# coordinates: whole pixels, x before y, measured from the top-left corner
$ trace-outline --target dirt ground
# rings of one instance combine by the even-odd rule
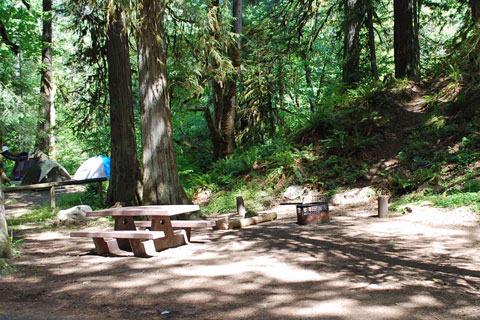
[[[382,220],[376,217],[376,207],[373,203],[357,207],[331,207],[331,224],[297,226],[293,207],[278,207],[279,220],[237,230],[217,231],[206,229],[192,231],[192,244],[167,250],[152,258],[118,257],[104,257],[88,253],[94,247],[91,240],[68,237],[70,229],[63,227],[53,231],[42,231],[32,226],[20,234],[24,239],[19,255],[10,260],[18,272],[0,279],[0,319],[278,319],[423,319],[480,319],[480,226],[477,215],[464,208],[448,210],[414,206],[412,213]],[[7,206],[7,216],[13,213],[21,201],[21,196]]]

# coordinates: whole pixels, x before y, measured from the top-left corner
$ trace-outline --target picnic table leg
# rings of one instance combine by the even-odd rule
[[[51,212],[55,212],[56,207],[55,200],[55,187],[53,186],[51,186],[50,191],[50,197]]]
[[[114,230],[136,230],[133,217],[115,217],[115,223]],[[128,239],[117,239],[118,247],[119,249],[127,251],[132,251],[132,249],[130,243]]]
[[[160,251],[170,248],[177,247],[189,243],[186,233],[183,229],[180,233],[174,233],[170,218],[166,217],[151,217],[152,222],[151,229],[153,231],[162,231],[166,234],[164,238],[156,239],[154,240],[155,250]]]
[[[134,256],[139,257],[151,257],[147,254],[143,241],[139,239],[129,239],[130,245],[134,254]]]
[[[187,237],[188,241],[190,241],[191,233],[191,228],[187,227],[183,227],[185,228],[181,228],[185,230]]]
[[[105,255],[110,253],[109,247],[103,238],[93,238],[93,241],[95,245],[95,249],[98,255]]]

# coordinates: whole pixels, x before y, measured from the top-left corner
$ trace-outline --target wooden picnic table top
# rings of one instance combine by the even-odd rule
[[[112,208],[89,212],[87,212],[87,217],[102,216],[110,216],[114,217],[131,216],[160,216],[169,217],[186,213],[194,212],[200,210],[199,205],[151,205],[149,206],[134,206],[128,207]]]

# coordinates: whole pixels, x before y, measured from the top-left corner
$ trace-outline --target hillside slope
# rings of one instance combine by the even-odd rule
[[[419,84],[411,82],[370,89],[366,94],[355,97],[339,108],[328,121],[320,121],[307,132],[303,132],[301,141],[302,145],[315,144],[320,156],[319,160],[331,165],[322,166],[311,164],[306,166],[311,168],[310,174],[317,174],[322,178],[327,190],[339,186],[370,185],[387,193],[398,196],[420,189],[439,193],[455,190],[480,191],[480,186],[478,169],[480,150],[480,116],[479,112],[480,94],[478,88],[448,79],[435,79]],[[358,171],[354,178],[348,176],[355,170]],[[329,171],[337,171],[337,174],[324,174]]]

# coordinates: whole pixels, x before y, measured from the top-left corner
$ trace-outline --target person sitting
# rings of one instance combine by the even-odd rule
[[[1,154],[7,159],[15,161],[15,165],[12,170],[11,179],[15,181],[20,181],[31,166],[32,164],[29,158],[29,154],[26,152],[22,152],[18,154],[14,154],[10,152],[8,146],[3,146]]]

